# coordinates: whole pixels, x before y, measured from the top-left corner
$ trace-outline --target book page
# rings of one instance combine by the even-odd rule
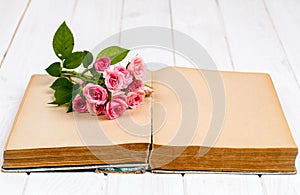
[[[153,143],[157,145],[180,146],[201,146],[231,148],[297,148],[291,134],[271,79],[268,74],[254,73],[222,72],[215,71],[181,68],[168,67],[160,70],[153,73],[153,86],[155,90],[153,97]]]
[[[14,124],[6,146],[6,150],[42,148],[68,147],[77,146],[92,146],[113,145],[131,143],[151,143],[151,113],[150,104],[151,98],[145,98],[145,102],[139,107],[133,110],[127,110],[120,118],[113,120],[109,120],[102,116],[94,116],[89,113],[66,113],[67,108],[64,106],[56,106],[47,104],[53,100],[53,91],[49,87],[55,79],[47,75],[33,75],[28,86]],[[150,80],[152,74],[148,73],[147,80]]]

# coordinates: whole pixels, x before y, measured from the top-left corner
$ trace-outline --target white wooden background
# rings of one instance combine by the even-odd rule
[[[91,48],[112,34],[130,28],[151,25],[167,27],[186,33],[203,45],[217,64],[220,70],[266,72],[271,75],[280,99],[283,109],[296,142],[300,146],[300,0],[294,0],[149,0],[145,1],[139,0],[0,0],[0,144],[2,157],[4,145],[29,79],[33,73],[44,73],[44,69],[56,58],[51,47],[53,33],[63,20],[67,21],[75,35],[77,49],[87,49]],[[299,174],[291,176],[276,176],[272,175],[259,177],[254,175],[203,174],[169,175],[151,174],[133,175],[84,173],[50,173],[14,174],[0,173],[0,194],[154,194],[300,194],[300,178]],[[178,57],[167,54],[163,57],[169,60],[170,65],[184,65]],[[299,171],[300,165],[298,158],[296,163]]]

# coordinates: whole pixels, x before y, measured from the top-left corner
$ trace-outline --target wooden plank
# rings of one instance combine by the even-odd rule
[[[93,194],[97,195],[104,194],[105,186],[105,177],[103,174],[89,173],[31,173],[27,182],[26,188],[24,194],[46,194],[44,193],[51,194]]]
[[[296,0],[292,0],[288,1],[280,0],[275,1],[271,0],[264,0],[265,4],[265,8],[270,17],[273,26],[280,40],[280,42],[287,57],[286,61],[291,65],[294,72],[297,77],[298,86],[300,82],[300,66],[299,68],[300,61],[300,57],[299,53],[300,49],[300,27],[299,23],[300,17],[300,2]]]
[[[0,68],[2,64],[5,56],[13,40],[14,36],[18,29],[18,27],[22,19],[22,17],[25,13],[26,11],[26,7],[29,3],[31,1],[27,0],[13,0],[9,1],[1,0],[0,3],[0,33],[1,37],[0,42]]]
[[[76,40],[76,48],[81,49],[93,48],[94,44],[104,39],[110,34],[119,29],[121,9],[121,4],[116,1],[92,1],[88,2],[84,1],[77,1],[77,7],[75,1],[49,1],[45,2],[33,0],[26,16],[20,28],[6,61],[3,66],[0,72],[0,78],[1,80],[0,89],[7,92],[1,98],[6,105],[12,101],[16,103],[20,102],[30,76],[34,73],[45,73],[44,69],[53,61],[57,60],[52,48],[52,38],[56,29],[65,19],[74,33]],[[14,116],[4,116],[7,112],[0,112],[4,114],[1,118],[5,126],[4,131],[6,133],[1,134],[1,148],[3,148],[4,143],[14,118]],[[114,13],[119,12],[119,16],[115,16],[115,22],[110,18],[108,27],[104,30],[101,23],[107,24],[107,18],[108,13]],[[106,7],[106,11],[101,12],[97,11],[100,6]],[[86,30],[90,31],[93,26],[92,36],[86,36],[90,34]],[[16,68],[22,70],[15,75]],[[82,18],[90,22],[82,23]],[[98,14],[94,15],[87,14],[89,12]],[[14,114],[16,114],[17,109],[14,109]],[[103,38],[98,40],[98,36]],[[100,24],[94,26],[92,24]],[[76,37],[78,33],[79,38]]]
[[[269,16],[274,29],[277,35],[283,50],[287,59],[284,61],[287,66],[291,66],[293,72],[299,87],[300,75],[300,69],[298,65],[300,63],[300,59],[298,53],[300,49],[299,45],[300,43],[299,35],[300,31],[299,21],[300,17],[300,13],[299,11],[300,5],[300,1],[273,1],[265,0],[265,8]],[[300,179],[299,175],[292,175],[288,176],[263,176],[262,181],[263,187],[266,194],[300,194],[300,189],[299,185]],[[300,138],[298,134],[295,138],[299,146]],[[297,160],[297,167],[299,171],[300,166],[299,157]],[[295,113],[294,121],[297,121],[296,117],[298,113]]]
[[[48,66],[49,63],[55,59],[55,55],[52,49],[52,38],[56,28],[57,28],[64,19],[71,18],[72,12],[74,5],[74,1],[44,1],[32,0],[32,1],[16,35],[13,43],[0,70],[0,90],[6,93],[1,93],[1,102],[0,106],[5,109],[0,114],[1,124],[0,149],[2,157],[3,152],[3,148],[10,130],[23,95],[30,77],[34,73],[45,73],[44,69]]]
[[[29,1],[21,0],[23,1],[1,1],[0,4],[2,5],[0,8],[0,32],[1,36],[0,43],[0,68],[4,60],[4,58],[7,52],[13,41],[15,34],[17,33],[18,27],[22,20],[23,15],[25,15],[26,10],[26,6],[29,6]],[[0,114],[0,127],[1,131],[0,138],[0,155],[2,156],[3,152],[3,146],[7,136],[8,132],[12,124],[12,120],[8,121],[7,118],[14,118],[19,102],[19,100],[11,96],[4,97],[3,92],[0,98],[0,108],[2,111]],[[28,177],[25,173],[21,174],[13,173],[0,173],[0,187],[1,185],[0,194],[22,194],[25,188],[26,182]],[[1,85],[7,79],[1,77]],[[9,93],[9,89],[5,91]],[[2,164],[2,157],[0,163]]]
[[[103,0],[78,0],[74,11],[70,25],[74,34],[75,38],[75,48],[79,50],[85,49],[90,51],[94,49],[97,45],[109,37],[120,31],[120,23],[122,7],[122,1],[114,0],[107,1]]]
[[[233,1],[226,1],[220,0],[220,5],[222,13],[223,14],[230,48],[231,48],[233,61],[237,71],[243,71],[264,72],[269,73],[272,79],[279,97],[282,107],[296,143],[300,144],[300,132],[297,130],[300,129],[300,122],[299,118],[300,112],[299,108],[300,106],[300,92],[293,71],[281,46],[280,41],[277,36],[264,5],[263,1],[259,0]],[[299,160],[297,160],[297,165],[299,168]]]
[[[21,174],[15,173],[9,173],[3,174],[5,173],[0,173],[0,193],[3,194],[21,194],[23,193],[26,182],[26,181],[28,177],[25,173]]]
[[[133,194],[131,195],[138,194],[168,194],[177,195],[183,194],[183,189],[182,176],[178,174],[174,175],[166,174],[155,174],[148,173],[144,174],[109,174],[107,182],[107,194]]]
[[[121,23],[121,31],[127,30],[135,28],[142,28],[146,26],[158,27],[162,27],[170,29],[170,36],[167,37],[167,40],[161,40],[167,42],[171,47],[172,43],[172,38],[170,18],[170,8],[168,0],[154,0],[146,2],[137,0],[125,0],[123,6],[123,11]],[[149,68],[156,66],[159,62],[162,66],[167,66],[174,65],[174,55],[173,51],[168,50],[164,48],[154,47],[147,45],[140,45],[139,48],[133,48],[131,54],[125,60],[129,61],[132,57],[132,55],[138,54],[143,57]],[[133,41],[131,40],[124,40],[121,34],[120,45],[127,41]],[[134,36],[139,36],[138,34]],[[151,39],[151,36],[148,37]],[[151,9],[148,8],[151,7]]]
[[[146,2],[135,0],[125,0],[124,5],[122,17],[122,21],[121,26],[122,30],[143,26],[155,26],[170,27],[170,9],[168,0],[158,1],[160,0],[154,0]]]
[[[182,1],[178,0],[171,0],[172,8],[172,20],[174,29],[184,33],[192,38],[204,47],[215,62],[218,69],[223,70],[232,70],[233,68],[230,58],[228,47],[226,40],[226,33],[224,29],[224,25],[216,3],[216,1],[208,1],[188,0],[183,3]],[[185,66],[192,67],[190,62],[186,60],[178,55],[176,55],[176,64],[179,66]],[[214,69],[214,67],[203,67],[209,69]],[[177,40],[175,36],[175,45]]]
[[[300,140],[300,134],[298,130],[300,127],[300,122],[298,119],[300,112],[298,108],[300,105],[299,101],[300,95],[297,81],[290,63],[289,57],[282,46],[282,41],[278,35],[270,17],[267,11],[263,1],[258,0],[250,1],[234,1],[230,2],[221,0],[220,3],[221,10],[223,14],[228,37],[229,44],[232,52],[233,61],[237,70],[244,71],[249,71],[266,72],[270,74],[272,78],[285,114],[295,140],[299,146]],[[288,176],[262,176],[263,189],[266,194],[274,194],[275,192],[279,192],[279,194],[286,194],[280,192],[293,192],[296,190],[297,186],[296,182],[299,181],[298,177]],[[296,165],[299,170],[300,165],[298,159]],[[289,178],[288,181],[283,182],[284,178]],[[292,33],[290,37],[294,37]]]
[[[115,10],[119,7],[119,14],[120,16],[121,5],[117,4],[117,1],[110,1],[110,10],[99,12],[97,10],[97,6],[108,6],[107,1],[100,2],[91,0],[91,4],[85,1],[78,1],[78,7],[75,1],[37,1],[33,0],[15,38],[14,42],[0,72],[0,90],[7,92],[1,96],[1,106],[5,109],[0,114],[2,132],[0,136],[0,145],[2,150],[5,142],[24,92],[28,81],[33,73],[46,73],[44,70],[52,61],[57,60],[52,48],[52,39],[55,31],[65,19],[73,32],[76,39],[76,45],[78,49],[87,49],[87,47],[93,47],[93,42],[102,41],[96,36],[104,37],[109,35],[115,29],[119,29],[119,23],[119,17],[115,17],[117,21],[111,23],[107,30],[102,29],[101,21],[106,24],[106,14]],[[101,23],[93,29],[93,36],[87,36],[89,33],[85,30],[89,27],[93,27],[92,23],[98,24],[99,21]],[[85,15],[85,20],[91,23],[79,23]],[[89,15],[88,12],[96,13],[102,13],[95,15]],[[91,44],[85,44],[89,38]],[[16,74],[15,70],[21,70]],[[83,6],[84,5],[89,5],[89,7]],[[77,39],[77,31],[79,35]]]
[[[45,73],[44,69],[52,62],[57,59],[52,49],[52,38],[56,29],[65,19],[72,30],[76,40],[75,44],[76,49],[89,49],[115,31],[119,29],[119,22],[120,18],[116,14],[115,23],[112,18],[106,18],[109,13],[118,13],[120,16],[121,4],[116,1],[75,1],[71,0],[63,1],[58,0],[52,1],[43,1],[33,0],[15,38],[2,69],[0,71],[0,89],[7,92],[0,97],[5,103],[1,104],[2,112],[0,113],[1,125],[1,157],[3,152],[3,147],[10,129],[28,81],[30,77],[33,73]],[[88,194],[103,194],[105,183],[105,178],[102,174],[98,175],[91,173],[60,173],[56,174],[48,173],[43,173],[39,174],[31,174],[24,194],[42,194],[46,192],[53,194],[63,194],[74,193],[82,194],[88,192]],[[105,11],[99,11],[102,5]],[[17,75],[15,70],[20,70]],[[84,18],[87,22],[82,22]]]
[[[2,111],[0,114],[0,132],[1,130],[0,137],[0,156],[1,154],[0,162],[1,166],[2,165],[3,157],[2,159],[4,146],[5,145],[11,126],[12,128],[13,121],[19,106],[21,100],[19,99],[21,98],[17,98],[9,96],[8,98],[1,95],[0,100],[0,108]]]
[[[300,184],[299,186],[300,180],[300,176],[298,175],[292,175],[278,176],[274,176],[270,175],[268,176],[263,176],[262,179],[263,186],[265,190],[266,194],[274,195],[289,194],[300,194]]]
[[[258,180],[258,176],[254,175],[233,175],[217,174],[219,175],[211,174],[185,174],[184,179],[184,191],[186,195],[195,194],[219,194],[221,193],[225,195],[238,194],[263,194],[262,187]]]

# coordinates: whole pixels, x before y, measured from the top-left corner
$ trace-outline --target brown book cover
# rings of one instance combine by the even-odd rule
[[[195,172],[199,171],[257,173],[296,173],[295,162],[298,151],[283,113],[281,106],[271,79],[268,74],[213,71],[174,67],[170,67],[149,73],[148,79],[155,91],[152,97],[147,98],[143,105],[136,109],[127,111],[119,118],[115,120],[109,120],[101,116],[94,116],[88,113],[66,113],[66,108],[47,104],[53,100],[53,92],[49,87],[54,79],[46,75],[36,75],[32,76],[16,118],[4,151],[4,162],[2,167],[3,171],[36,171],[82,169],[90,169],[97,168],[104,171],[125,172],[132,172],[149,170],[155,172]]]

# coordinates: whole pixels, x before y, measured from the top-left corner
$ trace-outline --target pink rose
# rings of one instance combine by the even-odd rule
[[[107,101],[108,95],[106,89],[98,85],[92,84],[93,83],[88,83],[83,89],[83,94],[88,102],[92,104],[103,104]]]
[[[132,82],[133,78],[133,77],[130,73],[125,67],[118,65],[117,67],[116,65],[114,69],[119,71],[119,72],[123,73],[124,77],[125,81],[124,79],[124,84],[122,88],[127,88],[130,83]]]
[[[140,90],[136,92],[131,92],[127,94],[127,101],[128,107],[133,109],[134,108],[138,107],[139,105],[143,103],[144,99],[144,91]]]
[[[139,90],[143,90],[144,86],[144,84],[142,80],[134,80],[128,87],[129,91],[132,92],[137,92]]]
[[[154,91],[151,87],[145,86],[144,87],[145,96],[147,96],[147,97],[152,95],[153,91]]]
[[[94,66],[95,70],[98,72],[102,72],[107,69],[109,68],[110,64],[110,58],[106,57],[103,57],[99,58],[95,61]]]
[[[146,69],[144,65],[143,59],[141,57],[137,56],[136,57],[132,59],[132,60],[128,66],[127,68],[130,73],[137,79],[140,79],[141,80],[145,78],[146,73]]]
[[[105,104],[95,104],[87,103],[87,107],[88,111],[92,114],[98,115],[105,114]]]
[[[105,114],[108,119],[114,119],[119,117],[125,112],[127,108],[126,97],[124,94],[116,94],[118,95],[113,96],[112,100],[106,104],[106,107]]]
[[[123,89],[124,83],[125,78],[124,77],[123,73],[122,73],[117,70],[105,70],[104,74],[105,80],[105,84],[108,89],[108,90],[112,91],[116,90],[120,90]]]
[[[116,92],[118,93],[113,93],[112,96],[112,101],[116,101],[120,103],[125,105],[127,109],[128,105],[127,107],[127,97],[124,92]]]
[[[82,113],[87,111],[87,106],[86,102],[82,99],[80,95],[77,95],[74,99],[72,104],[73,110],[77,112],[81,112]]]

